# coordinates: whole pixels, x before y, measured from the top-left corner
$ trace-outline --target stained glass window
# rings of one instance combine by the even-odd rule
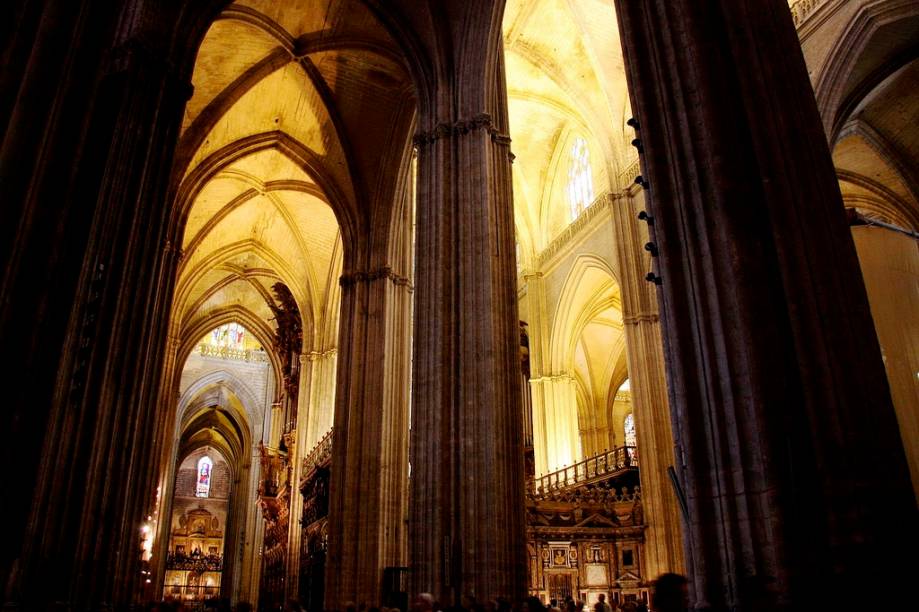
[[[567,194],[571,220],[576,219],[593,201],[594,196],[588,146],[584,138],[576,137],[571,149],[568,175]]]
[[[234,322],[219,326],[211,332],[211,336],[210,341],[213,346],[230,348],[243,351],[246,331],[240,324]]]
[[[625,417],[624,424],[624,430],[625,446],[637,446],[637,438],[633,414],[631,413]]]
[[[211,481],[213,464],[211,460],[207,455],[198,460],[197,469],[196,497],[208,498]]]

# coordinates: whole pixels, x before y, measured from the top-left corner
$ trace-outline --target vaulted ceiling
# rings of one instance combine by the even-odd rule
[[[371,225],[388,222],[402,159],[408,150],[415,105],[412,84],[397,46],[360,0],[310,1],[240,0],[227,7],[209,29],[199,49],[193,77],[194,92],[186,108],[177,156],[178,204],[186,219],[179,276],[175,292],[172,333],[185,342],[198,339],[209,327],[233,319],[253,330],[272,329],[272,285],[281,281],[291,290],[304,320],[304,350],[329,348],[337,341],[338,279],[344,262],[366,246]]]
[[[855,108],[845,124],[833,151],[833,159],[839,175],[841,188],[847,204],[855,206],[866,213],[913,230],[919,230],[919,127],[917,123],[919,103],[919,60],[914,60],[891,74],[868,92]]]
[[[631,117],[618,27],[612,3],[604,0],[508,0],[503,25],[509,106],[510,133],[516,158],[514,164],[514,190],[517,231],[524,265],[550,242],[570,221],[565,193],[571,145],[576,137],[584,138],[588,144],[593,175],[594,192],[597,196],[617,187],[618,176],[635,156],[629,144],[634,135],[625,122]]]

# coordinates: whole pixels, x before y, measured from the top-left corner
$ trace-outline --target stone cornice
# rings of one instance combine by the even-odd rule
[[[493,122],[491,115],[483,112],[468,119],[461,119],[451,123],[443,122],[439,123],[430,131],[419,131],[413,138],[413,143],[418,147],[432,143],[438,140],[467,134],[479,130],[484,130],[490,135],[493,142],[500,145],[509,146],[511,142],[509,134],[498,131]]]
[[[643,525],[623,527],[603,527],[553,526],[535,525],[526,527],[529,534],[544,538],[548,536],[556,535],[560,539],[575,539],[571,536],[576,536],[580,539],[601,539],[612,536],[617,538],[635,538],[643,541],[643,535],[648,525]]]
[[[618,178],[619,182],[619,188],[623,190],[628,190],[635,185],[635,180],[637,176],[641,174],[640,163],[640,159],[636,156],[619,174]]]
[[[547,383],[559,381],[565,382],[570,381],[574,382],[574,378],[572,375],[565,373],[559,374],[551,374],[539,377],[534,377],[529,379],[529,383]]]
[[[337,348],[333,348],[323,351],[311,351],[301,356],[311,362],[316,361],[327,358],[337,356]]]
[[[342,274],[339,280],[339,284],[343,287],[353,286],[353,285],[364,282],[368,283],[383,279],[388,279],[392,281],[394,285],[407,287],[412,292],[414,288],[409,279],[393,272],[392,268],[388,266],[384,266],[368,272],[359,271]]]

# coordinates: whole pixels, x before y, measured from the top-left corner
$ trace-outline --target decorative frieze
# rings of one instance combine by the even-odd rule
[[[829,0],[799,0],[794,4],[790,8],[796,28],[802,26],[807,19],[815,13],[817,8],[818,9]]]
[[[366,282],[367,283],[382,279],[388,279],[392,281],[394,285],[407,287],[409,291],[413,291],[414,287],[409,279],[394,272],[390,266],[384,266],[367,272],[360,271],[347,273],[343,273],[339,280],[339,284],[343,287],[347,287]]]
[[[489,133],[494,143],[510,147],[511,141],[509,134],[501,132],[495,127],[491,116],[487,113],[480,113],[469,119],[461,119],[451,123],[442,122],[437,124],[434,129],[426,132],[418,132],[412,139],[416,147],[432,143],[437,140],[467,134],[482,129]]]
[[[608,206],[618,199],[618,195],[607,192],[600,195],[570,224],[542,251],[536,256],[536,265],[537,269],[543,270],[552,259],[568,245],[573,243],[576,237],[580,236],[585,228],[604,211],[608,210]]]

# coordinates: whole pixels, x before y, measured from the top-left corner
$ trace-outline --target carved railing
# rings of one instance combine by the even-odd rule
[[[179,553],[168,553],[166,560],[166,568],[170,570],[178,570],[205,571],[218,572],[222,571],[222,564],[223,560],[221,555],[190,555]]]
[[[795,26],[800,27],[806,20],[810,16],[815,12],[814,11],[829,0],[799,0],[794,4],[790,6]]]
[[[625,446],[601,453],[532,480],[528,484],[528,489],[533,494],[539,496],[595,483],[605,480],[638,468],[638,455],[637,448],[633,446]]]
[[[580,215],[557,236],[552,240],[546,248],[537,255],[537,268],[542,269],[546,263],[577,235],[586,226],[599,214],[607,208],[606,204],[610,201],[613,195],[608,192],[597,196],[590,205],[582,211]]]
[[[332,438],[333,430],[329,430],[302,460],[301,471],[301,475],[306,475],[315,467],[329,462],[332,451]]]
[[[637,176],[641,174],[639,158],[636,156],[628,165],[625,169],[620,172],[619,177],[619,188],[625,190],[632,186]]]
[[[225,359],[259,363],[266,363],[269,361],[268,354],[263,350],[242,350],[225,347],[220,347],[202,343],[198,349],[201,356],[206,357],[213,357]]]

